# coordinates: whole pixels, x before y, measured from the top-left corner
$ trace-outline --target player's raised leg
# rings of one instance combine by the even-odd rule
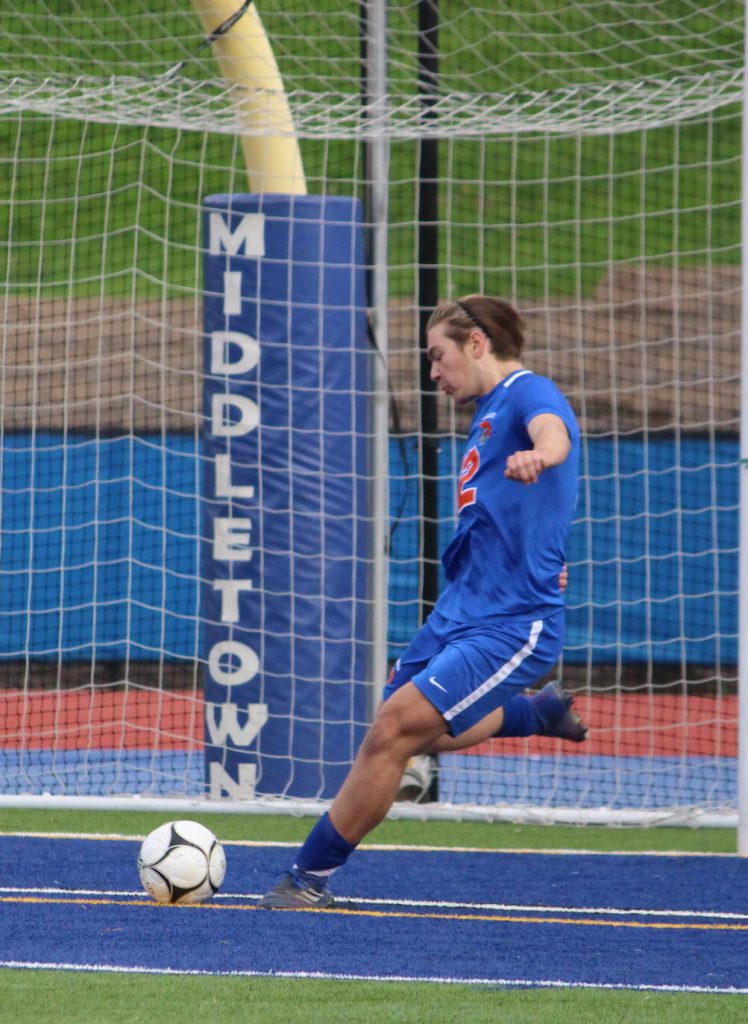
[[[397,794],[397,800],[421,800],[429,790],[436,766],[432,755],[463,750],[491,738],[529,737],[535,735],[557,738],[576,743],[584,742],[588,733],[588,727],[573,708],[574,698],[558,681],[551,681],[536,693],[515,695],[510,698],[505,706],[498,708],[484,720],[457,736],[446,734],[440,737],[427,755],[417,755],[408,760]]]
[[[577,743],[583,742],[588,734],[588,727],[573,709],[574,698],[558,681],[551,681],[536,693],[514,695],[505,704],[476,725],[457,736],[444,735],[435,742],[431,752],[440,753],[461,750],[491,738],[525,738],[531,736],[543,736],[563,739]]]

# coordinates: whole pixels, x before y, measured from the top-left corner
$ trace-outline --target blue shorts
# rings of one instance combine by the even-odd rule
[[[384,691],[384,700],[410,680],[445,718],[450,735],[457,736],[479,722],[494,710],[505,705],[512,697],[540,680],[553,668],[561,654],[564,638],[564,609],[557,609],[543,619],[511,618],[473,625],[455,624],[434,612],[416,634],[405,652],[397,662]]]

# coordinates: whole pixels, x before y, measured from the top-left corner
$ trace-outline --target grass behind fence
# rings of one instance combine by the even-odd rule
[[[477,290],[522,297],[589,296],[614,262],[646,260],[652,265],[721,265],[739,261],[740,110],[730,106],[683,124],[643,132],[633,125],[609,137],[525,133],[521,130],[480,139],[443,138],[439,158],[439,247],[432,260],[441,266],[443,294]],[[25,112],[0,119],[0,269],[12,293],[73,297],[177,297],[201,287],[200,198],[215,192],[247,191],[248,186],[237,139],[216,133],[99,123],[96,108],[80,110],[80,121]],[[633,53],[616,4],[600,5],[599,28],[584,7],[553,6],[530,22],[538,33],[527,43],[534,60],[507,51],[500,34],[467,51],[451,20],[465,13],[466,5],[455,0],[443,6],[445,25],[439,36],[442,88],[465,87],[460,73],[468,68],[475,88],[487,93],[559,86],[560,67],[567,63],[569,84],[615,77],[619,59],[632,75],[708,69],[717,42],[729,42],[736,30],[727,18],[735,4],[721,4],[725,23],[719,36],[709,15],[696,13],[690,3],[671,3],[672,36],[663,42],[653,29],[645,53]],[[393,297],[415,295],[419,144],[409,139],[392,143],[389,194],[390,287]],[[340,39],[301,37],[291,42],[278,31],[279,60],[288,80],[310,85],[306,75],[332,75],[332,84],[355,94],[360,87],[358,40],[343,48]],[[364,195],[365,156],[360,140],[301,138],[309,192]],[[78,69],[88,54],[105,55],[95,10],[75,19],[75,33],[64,35],[54,24],[40,62],[25,34],[11,38],[10,71]],[[393,5],[390,17],[395,34],[409,25],[411,48],[392,53],[393,90],[399,95],[416,90],[415,25],[412,7]],[[170,42],[168,27],[177,23],[172,3],[158,39],[117,51],[142,62],[144,76],[167,68],[186,51]],[[48,4],[32,0],[24,10],[30,26],[38,24]],[[275,0],[263,6],[270,27],[283,24]],[[324,29],[339,6],[330,1],[321,6],[319,24]],[[189,74],[210,74],[211,61],[191,63]],[[538,71],[538,48],[546,50],[547,72]],[[462,34],[481,21],[464,18],[457,23]],[[706,33],[703,51],[693,44],[698,31]],[[678,64],[678,38],[689,44]],[[521,47],[522,37],[514,35],[511,47]],[[93,65],[94,72],[105,75],[107,66]],[[82,15],[93,0],[82,0]]]

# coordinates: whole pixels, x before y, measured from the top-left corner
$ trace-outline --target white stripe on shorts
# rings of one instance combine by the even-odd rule
[[[450,721],[471,706],[498,685],[502,683],[534,650],[543,628],[543,620],[534,620],[532,624],[529,637],[525,645],[514,654],[499,670],[486,680],[474,691],[450,709],[443,713],[445,720]]]

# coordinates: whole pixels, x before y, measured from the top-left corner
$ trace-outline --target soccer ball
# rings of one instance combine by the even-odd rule
[[[142,843],[138,860],[140,879],[145,889],[158,903],[197,904],[206,901],[217,892],[225,877],[226,863],[224,849],[210,830],[196,821],[178,820],[161,825],[149,834]]]

